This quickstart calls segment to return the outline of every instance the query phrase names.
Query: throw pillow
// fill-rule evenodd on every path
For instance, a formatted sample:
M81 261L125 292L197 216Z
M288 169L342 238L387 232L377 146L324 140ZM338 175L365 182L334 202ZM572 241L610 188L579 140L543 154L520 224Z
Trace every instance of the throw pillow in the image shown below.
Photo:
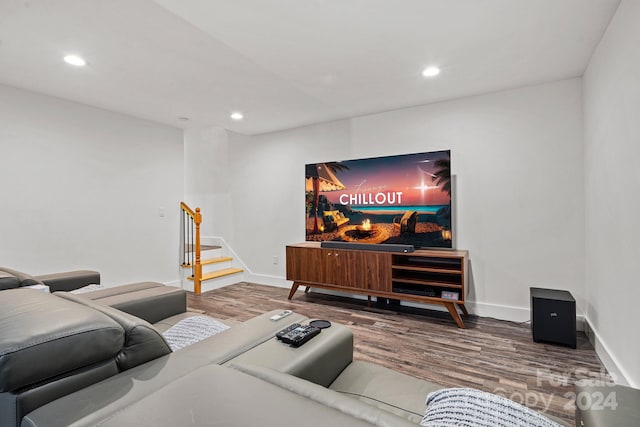
M427 409L420 425L426 427L519 427L523 426L538 427L561 427L561 426L538 413L524 406L502 396L473 389L465 388L448 388L429 393L427 397Z

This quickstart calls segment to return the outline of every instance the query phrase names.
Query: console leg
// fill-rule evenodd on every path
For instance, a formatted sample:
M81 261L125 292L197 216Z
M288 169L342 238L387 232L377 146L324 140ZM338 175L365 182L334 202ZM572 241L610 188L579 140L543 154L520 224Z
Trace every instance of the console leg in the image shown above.
M371 305L371 296L369 295L367 296L368 302L368 306L370 309Z
M468 317L469 315L469 314L464 304L459 304L459 306L461 309L465 317Z
M310 288L308 285L305 289L304 293L307 294L308 294L311 288Z
M448 310L451 316L456 323L459 328L464 329L465 327L461 317L456 308L456 304L448 302L444 303L443 303Z
M291 300L293 296L297 290L299 286L298 284L294 282L291 289L289 294L288 296L288 300Z

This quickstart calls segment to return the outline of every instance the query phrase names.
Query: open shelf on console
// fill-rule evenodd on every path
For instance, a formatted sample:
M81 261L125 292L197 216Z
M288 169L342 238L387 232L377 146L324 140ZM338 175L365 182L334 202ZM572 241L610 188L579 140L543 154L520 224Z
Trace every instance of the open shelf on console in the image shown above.
M425 285L448 286L455 285L458 287L462 287L462 276L458 273L445 273L429 271L426 271L422 269L415 269L397 268L396 266L392 266L393 280L408 281L419 284L424 283Z
M464 271L465 257L449 255L445 252L438 256L422 255L392 255L392 292L396 293L414 295L442 301L464 302L464 286L465 282ZM448 298L441 298L444 291Z
M406 267L407 269L418 270L423 269L426 271L437 271L462 273L462 265L463 259L458 257L457 258L453 258L426 256L415 256L393 255L393 266L396 268Z

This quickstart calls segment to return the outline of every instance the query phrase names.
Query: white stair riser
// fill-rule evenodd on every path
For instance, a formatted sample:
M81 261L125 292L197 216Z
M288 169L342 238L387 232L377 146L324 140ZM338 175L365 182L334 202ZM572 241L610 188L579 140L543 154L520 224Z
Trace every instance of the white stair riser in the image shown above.
M204 292L212 290L217 289L237 283L243 281L245 276L244 272L204 281L201 284L201 291ZM185 278L181 281L182 283L182 288L193 293L194 289L194 281Z
M205 259L218 257L223 256L227 256L223 248L218 248L220 249L211 249L203 251L201 251L201 259ZM195 262L195 255L194 255L189 252L188 254L189 258ZM180 261L182 262L182 258Z
M202 271L203 275L212 272L223 269L230 268L242 268L241 266L232 259L232 260L220 262L214 262L216 263L202 265ZM180 267L181 273L180 278L185 279L191 276L192 272L192 268L184 268Z

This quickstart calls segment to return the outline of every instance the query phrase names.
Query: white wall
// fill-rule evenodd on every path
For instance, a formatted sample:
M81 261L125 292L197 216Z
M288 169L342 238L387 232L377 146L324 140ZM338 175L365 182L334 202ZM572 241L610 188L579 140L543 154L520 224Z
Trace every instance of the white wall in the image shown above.
M35 274L41 274L73 269L95 269L101 272L103 283L111 285L144 280L167 282L178 280L178 260L179 207L183 186L183 154L181 130L30 92L0 85L0 264ZM165 218L159 215L159 208L165 208Z
M640 38L640 2L625 0L620 6L592 59L584 76L586 231L586 292L589 303L587 311L588 321L602 347L619 367L629 383L640 388L640 340L638 336L637 304L640 299L640 287L637 270L639 261L640 215L640 52L637 45Z
M452 170L456 182L457 248L470 250L472 273L471 307L478 314L521 320L529 319L529 286L537 286L567 289L576 296L579 314L584 312L584 208L581 80L574 79L559 82L328 123L251 137L230 134L229 147L231 187L234 221L234 248L253 272L270 276L285 277L285 263L273 265L273 255L284 259L284 245L304 241L304 167L306 163L447 149L452 149Z
M231 196L234 216L233 246L252 273L285 278L285 245L305 241L304 207L304 176L306 163L342 158L350 156L350 122L345 120L252 137L229 133L229 168ZM278 257L278 264L273 263L273 256Z
M203 222L201 226L201 236L222 236L231 244L233 224L233 209L231 205L229 185L228 160L229 162L227 132L221 128L195 128L184 131L184 160L185 164L184 183L184 200L193 210L200 206L203 217Z

